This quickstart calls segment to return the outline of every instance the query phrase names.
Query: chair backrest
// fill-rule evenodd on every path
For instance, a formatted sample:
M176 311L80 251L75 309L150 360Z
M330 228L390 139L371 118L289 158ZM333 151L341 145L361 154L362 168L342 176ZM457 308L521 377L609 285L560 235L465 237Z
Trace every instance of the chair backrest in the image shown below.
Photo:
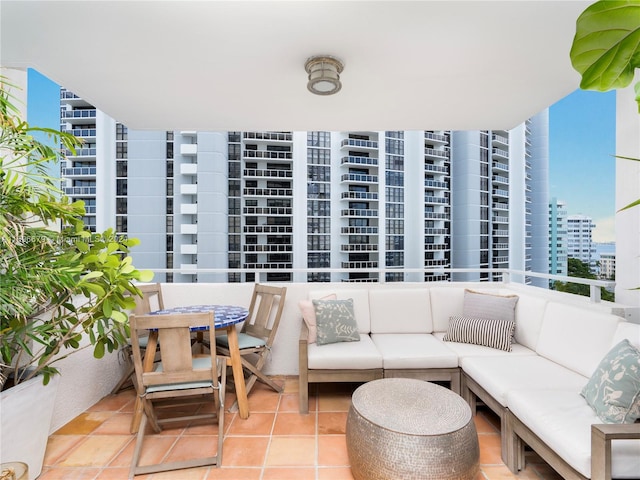
M265 339L267 346L272 346L282 314L284 306L287 288L260 284L256 284L254 288L249 310L249 314L242 328L242 332L259 338Z
M207 328L214 332L214 311L202 313L155 315L130 315L131 339L135 370L138 381L138 385L144 389L151 386L199 382L211 382L215 389L218 384L218 378L216 364L216 348L213 344L210 353L207 357L195 356L192 350L191 331L195 328ZM143 363L143 352L140 347L139 338L150 333L157 333L159 346L161 353L161 368L151 368ZM215 343L215 335L211 335L211 341ZM210 354L211 363L205 361Z
M137 287L143 294L142 298L135 296L136 306L133 313L137 315L141 315L149 313L153 311L164 309L164 306L161 287L161 283L153 283L155 284L139 285Z

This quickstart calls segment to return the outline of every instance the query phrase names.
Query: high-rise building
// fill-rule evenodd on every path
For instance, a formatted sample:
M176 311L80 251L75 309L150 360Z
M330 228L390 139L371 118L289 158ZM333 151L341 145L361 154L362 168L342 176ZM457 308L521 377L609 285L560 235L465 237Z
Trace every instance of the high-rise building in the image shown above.
M158 281L253 281L253 269L268 269L267 281L348 281L355 282L447 280L453 277L445 268L487 268L487 272L453 274L457 280L501 279L500 268L546 273L548 267L547 166L548 115L546 111L510 131L245 132L141 131L127 129L63 88L61 92L61 127L85 139L85 147L69 157L62 170L65 191L70 197L85 200L88 226L98 231L110 227L142 241L133 253L138 268L181 269L179 273L158 273ZM292 273L290 269L309 269L309 273ZM227 269L239 269L237 273L220 272Z
M549 204L549 273L556 275L567 276L568 272L567 257L568 259L567 248L567 244L568 240L567 235L567 212L565 203L553 197Z
M599 278L604 279L615 279L616 263L616 257L615 252L604 252L600 254L599 265Z
M596 226L590 217L583 215L571 215L567 217L567 254L569 258L574 258L578 259L589 266L590 270L595 273L596 271L596 247L592 240L592 231Z

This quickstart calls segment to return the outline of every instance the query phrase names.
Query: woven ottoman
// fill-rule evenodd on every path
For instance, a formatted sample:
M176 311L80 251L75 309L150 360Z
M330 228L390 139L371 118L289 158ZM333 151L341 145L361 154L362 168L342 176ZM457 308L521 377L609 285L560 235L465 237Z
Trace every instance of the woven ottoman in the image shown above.
M354 391L347 419L346 434L347 448L353 476L357 480L392 480L409 479L432 480L475 479L479 469L479 452L478 439L470 408L459 395L439 385L415 379L387 378L365 383Z

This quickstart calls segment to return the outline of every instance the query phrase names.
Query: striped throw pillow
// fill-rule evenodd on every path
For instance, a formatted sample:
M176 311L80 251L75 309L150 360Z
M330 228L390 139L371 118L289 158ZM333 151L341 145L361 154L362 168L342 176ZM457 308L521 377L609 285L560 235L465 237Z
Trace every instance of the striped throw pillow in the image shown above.
M510 352L515 328L515 322L513 321L457 316L451 316L449 322L448 328L443 340L447 341L474 344Z

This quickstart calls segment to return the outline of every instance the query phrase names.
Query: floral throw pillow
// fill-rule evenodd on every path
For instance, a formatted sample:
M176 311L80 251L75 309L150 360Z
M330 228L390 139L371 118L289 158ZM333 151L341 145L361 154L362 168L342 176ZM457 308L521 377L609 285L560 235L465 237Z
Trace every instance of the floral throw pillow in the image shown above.
M316 344L323 345L340 342L351 342L360 340L357 323L355 318L352 298L344 300L312 300L315 309L317 328L317 337Z
M600 363L581 393L589 405L593 408L600 419L606 423L633 423L640 418L640 351L625 338L610 350Z

